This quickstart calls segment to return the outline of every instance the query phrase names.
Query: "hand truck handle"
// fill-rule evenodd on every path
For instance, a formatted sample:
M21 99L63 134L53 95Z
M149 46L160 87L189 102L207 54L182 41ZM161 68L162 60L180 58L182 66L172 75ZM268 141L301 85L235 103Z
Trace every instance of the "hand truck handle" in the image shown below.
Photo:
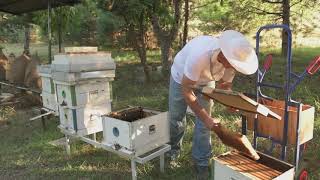
M310 63L306 69L306 71L309 75L313 75L314 74L319 70L320 66L320 56L318 56L314 58Z
M268 54L264 61L264 63L263 67L265 71L267 71L271 68L273 59L273 55L272 54Z

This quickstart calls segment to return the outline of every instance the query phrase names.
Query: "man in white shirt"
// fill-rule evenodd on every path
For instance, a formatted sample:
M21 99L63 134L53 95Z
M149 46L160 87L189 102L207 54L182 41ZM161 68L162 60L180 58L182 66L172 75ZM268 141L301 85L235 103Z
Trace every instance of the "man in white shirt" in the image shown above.
M210 36L200 36L195 38L188 42L180 52L175 56L173 64L171 68L171 75L169 93L170 140L171 146L170 156L174 159L180 152L180 148L184 134L186 122L185 121L186 110L188 106L192 109L196 116L192 148L192 157L195 164L197 175L197 179L208 179L208 165L211 154L211 146L210 131L219 128L219 120L211 115L212 101L193 91L192 86L208 86L215 87L215 82L220 81L216 88L225 89L231 89L233 79L235 75L235 71L248 75L255 73L258 67L258 61L254 49L242 34L236 31L228 30L222 33L218 38Z

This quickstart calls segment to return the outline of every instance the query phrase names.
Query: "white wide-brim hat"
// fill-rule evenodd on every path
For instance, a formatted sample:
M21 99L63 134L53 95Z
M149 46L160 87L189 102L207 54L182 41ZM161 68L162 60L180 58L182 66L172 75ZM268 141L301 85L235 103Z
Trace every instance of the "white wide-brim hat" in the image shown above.
M258 68L258 59L253 47L250 44L243 34L233 30L227 30L222 33L219 38L219 42L220 48L223 54L231 65L239 72L243 74L248 75L252 74L256 72Z

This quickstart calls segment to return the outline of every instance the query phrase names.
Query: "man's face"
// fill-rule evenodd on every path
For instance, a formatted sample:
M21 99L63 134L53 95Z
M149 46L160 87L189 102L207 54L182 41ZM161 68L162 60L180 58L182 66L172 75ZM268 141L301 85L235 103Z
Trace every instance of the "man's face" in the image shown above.
M231 65L223 54L221 50L218 55L217 60L222 64L224 64L222 65L226 68L233 68L233 66Z

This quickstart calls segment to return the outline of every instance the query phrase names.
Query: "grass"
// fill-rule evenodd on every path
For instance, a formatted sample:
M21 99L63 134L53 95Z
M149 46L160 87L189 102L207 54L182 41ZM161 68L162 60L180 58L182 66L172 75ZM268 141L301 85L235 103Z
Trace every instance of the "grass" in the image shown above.
M47 130L42 130L40 121L29 123L28 118L34 116L34 112L30 109L16 110L6 108L0 110L0 117L10 124L6 126L0 126L0 137L1 141L0 150L0 179L131 179L130 162L119 157L113 154L78 141L73 143L71 149L72 153L71 157L66 156L64 148L49 145L48 142L64 136L57 130L58 118L50 118L47 122ZM146 84L141 81L141 72L137 70L139 63L137 59L136 54L131 51L112 50L113 56L117 63L116 78L113 84L113 109L120 109L128 105L149 107L166 111L168 99L168 82L161 79L161 75L155 71L152 74L153 82ZM319 116L320 108L320 104L319 73L313 77L307 77L297 88L293 96L293 98L315 106L316 110L314 133L314 138L308 143L308 147L304 154L303 164L308 170L310 174L310 179L319 179L320 175L320 120ZM139 179L193 179L194 175L192 171L191 160L191 146L193 123L193 118L188 116L188 124L181 157L177 161L178 167L168 167L165 174L159 173L159 161L155 160L147 164L138 166L138 173ZM304 68L313 57L318 54L320 48L303 48L294 50L294 70L300 72L304 70ZM240 130L236 123L241 117L226 113L221 105L216 104L214 108L215 115L220 117L224 123L230 128ZM249 92L254 93L254 76L249 77L237 76L235 80L234 89L240 91ZM265 77L271 82L283 80L283 64L278 56L276 56L272 69ZM230 150L224 146L213 135L213 154L217 155ZM156 65L160 64L158 51L152 51L148 55L152 61L151 65ZM273 97L279 98L283 97L282 93L273 91L265 90L264 92ZM45 52L38 52L42 57L46 57ZM8 52L16 46L8 46ZM268 52L264 50L264 55ZM268 144L259 140L263 144ZM47 48L41 48L45 51Z

